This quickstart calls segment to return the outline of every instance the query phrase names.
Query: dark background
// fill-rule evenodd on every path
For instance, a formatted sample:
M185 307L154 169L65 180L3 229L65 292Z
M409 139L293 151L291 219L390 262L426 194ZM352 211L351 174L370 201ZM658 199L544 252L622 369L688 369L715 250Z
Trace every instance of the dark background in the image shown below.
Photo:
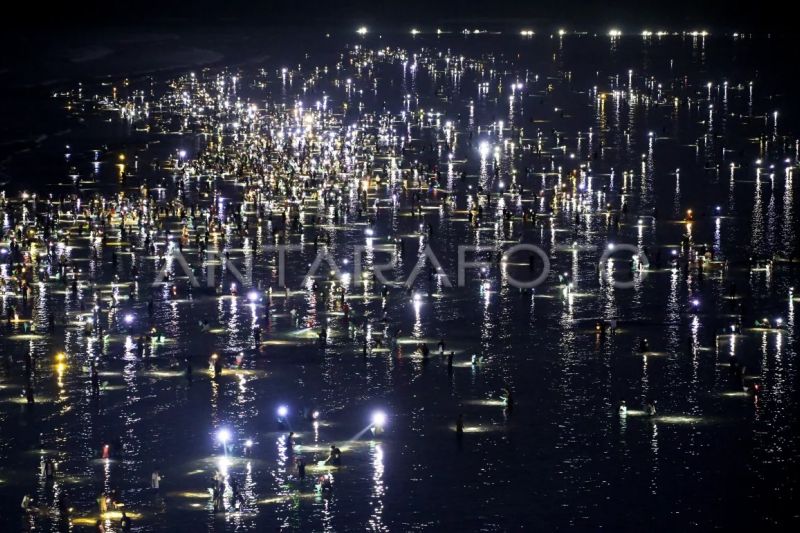
M0 25L5 36L28 32L60 30L77 31L100 26L119 27L150 25L171 27L187 25L292 25L332 28L359 23L387 26L398 24L434 25L473 22L507 24L513 22L533 24L538 30L563 24L577 25L586 30L599 30L610 24L650 25L674 29L700 24L716 30L755 31L790 31L792 22L786 2L771 0L752 2L713 0L676 0L655 2L644 0L473 0L435 1L413 0L402 1L372 0L301 1L245 0L163 0L107 1L90 0L74 2L17 2L6 4Z

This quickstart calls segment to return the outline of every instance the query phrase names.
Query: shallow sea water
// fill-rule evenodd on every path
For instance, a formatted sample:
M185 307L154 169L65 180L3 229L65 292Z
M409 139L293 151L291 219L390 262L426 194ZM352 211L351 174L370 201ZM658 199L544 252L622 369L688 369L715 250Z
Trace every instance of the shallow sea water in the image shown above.
M100 344L75 326L81 303L55 280L38 287L24 314L44 333L50 311L69 324L54 335L26 334L18 322L0 333L0 521L3 531L89 530L96 516L96 494L115 488L141 531L221 531L598 530L749 528L786 529L797 523L797 263L778 261L769 269L747 269L748 255L797 257L796 106L778 68L763 59L778 43L720 35L651 37L472 35L308 38L309 54L280 49L226 55L207 69L180 64L170 71L130 75L130 91L192 72L212 77L225 68L242 80L238 96L260 102L312 105L325 95L346 125L372 113L391 112L401 133L400 112L431 110L459 131L451 165L434 123L412 126L404 161L435 162L443 175L437 191L421 190L424 220L409 213L411 191L392 204L384 188L369 193L380 201L373 239L365 239L363 220L323 226L340 265L356 244L386 249L389 237L404 237L403 271L409 272L421 243L419 224L432 224L431 244L454 284L458 244L507 247L520 239L545 249L551 263L550 277L533 293L516 290L500 271L527 272L527 264L496 266L486 288L469 271L465 288L448 288L424 271L416 281L417 304L399 288L383 303L379 290L350 289L351 320L323 312L316 296L298 283L315 254L307 224L302 252L289 255L291 298L275 290L270 321L264 321L265 303L188 291L183 277L174 296L169 286L156 288L153 321L166 336L147 362L137 358L133 344L147 322L148 284L140 283L133 299L111 278L128 274L131 256L122 253L115 273L107 246L102 263L93 260L75 232L72 257L81 268L81 281L93 275L103 296L121 295L119 310L105 310L112 331L100 357L103 394L93 399L85 366ZM114 111L64 108L65 100L78 101L75 82L63 80L46 89L71 95L40 101L62 133L11 155L3 168L12 189L70 191L69 167L74 164L87 192L135 191L142 182L170 197L176 185L169 171L152 171L146 162L185 149L191 159L207 147L204 136L140 133ZM467 194L481 185L495 193L513 168L531 206L531 190L551 197L558 169L589 162L583 224L576 230L574 205L567 203L525 225L518 216L508 237L498 231L489 208L478 232L467 223ZM598 258L609 242L663 250L659 267L633 276L633 289L616 288L597 272ZM313 463L335 442L345 454L330 498L315 495L312 480L295 481L285 438L290 428L298 437L294 452ZM685 276L667 260L688 232L693 245L705 244L730 265ZM215 468L222 465L243 487L246 511L213 514L208 491ZM274 255L244 252L234 239L230 258L256 284L277 286ZM398 350L362 352L362 323L380 336L384 311L401 336ZM757 397L740 391L726 366L733 352L762 387ZM22 363L26 351L38 357L36 406L24 404ZM231 363L238 352L246 353L241 370L226 370L219 382L211 380L203 365L214 351ZM746 309L742 334L721 336L733 321L728 286L734 280ZM316 323L330 318L330 338L322 348L313 330L293 326L289 309ZM107 95L121 83L120 66L108 80L86 75L84 93ZM386 431L375 440L367 430L374 409L388 413ZM75 508L72 525L65 524L53 500L62 490ZM615 229L603 205L617 207L624 190L629 213ZM60 462L56 484L48 483L38 470L47 455ZM441 337L457 355L451 376L434 345ZM601 338L595 332L596 320L618 318L618 333ZM155 259L137 251L142 279L153 279ZM517 405L507 414L498 396L505 385L513 389ZM227 460L214 434L225 426L233 435ZM117 153L141 163L118 180ZM279 428L274 411L282 403L290 407L289 428ZM39 511L23 517L18 503L28 491ZM760 317L783 318L783 328L751 328ZM421 338L432 348L430 362L411 355ZM252 351L254 316L264 331L262 349ZM182 372L185 357L194 360L195 382L188 387ZM158 467L164 477L158 495L149 490L150 473ZM322 412L316 426L296 414L306 406ZM407 62L376 52L386 47L408 50ZM122 445L107 462L98 456L108 441ZM517 145L521 129L522 145L534 144L541 130L542 156ZM329 67L304 92L303 85L317 65ZM658 416L640 414L648 397L657 400ZM445 190L455 194L456 209L440 209ZM568 271L575 285L566 295L557 276ZM444 56L471 65L455 76ZM17 297L6 292L0 306L3 318ZM454 427L462 412L467 432L459 442ZM53 355L63 348L69 360L60 372ZM224 182L225 198L236 198L238 186ZM258 246L268 243L270 227L254 236ZM616 410L623 398L632 411L624 418ZM212 332L201 333L196 321L208 318ZM651 349L644 357L636 348L645 336ZM254 441L250 457L242 457L245 439ZM485 357L480 367L469 364L472 353ZM503 138L488 130L502 119ZM64 144L71 144L72 160L64 162ZM683 222L687 208L695 212L692 225ZM689 312L693 298L702 301L698 312ZM280 68L294 72L284 83ZM511 96L511 83L525 86ZM480 141L491 147L482 158Z

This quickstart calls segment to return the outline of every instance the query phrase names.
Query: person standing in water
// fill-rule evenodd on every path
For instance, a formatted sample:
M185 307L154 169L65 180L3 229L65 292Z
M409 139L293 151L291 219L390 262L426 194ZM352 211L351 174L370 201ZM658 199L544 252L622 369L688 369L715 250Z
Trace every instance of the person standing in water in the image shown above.
M120 527L123 532L130 532L132 529L132 523L131 519L127 516L126 511L122 510L122 516L120 522Z
M26 400L28 404L34 404L35 402L34 390L32 380L29 380L26 389Z
M92 394L96 396L99 395L100 389L99 378L99 374L96 367L95 363L93 361L91 369L91 384Z
M643 337L640 341L639 348L639 352L644 353L649 351L649 344L647 339Z
M26 493L23 497L21 504L21 507L25 513L29 512L32 510L31 503L31 499L30 495Z
M101 515L106 513L107 511L107 497L105 493L103 491L97 498L97 502L99 511Z
M160 482L162 478L158 469L156 469L151 475L151 487L154 491L158 491L160 487Z
M335 445L331 445L329 455L324 464L334 465L338 466L341 462L341 450L337 447Z
M214 379L218 379L221 377L222 371L222 364L221 359L219 356L215 356L217 357L214 357L214 364L213 362L214 370Z
M505 387L502 392L502 396L507 410L510 412L513 408L514 404L514 400L513 395L509 387Z

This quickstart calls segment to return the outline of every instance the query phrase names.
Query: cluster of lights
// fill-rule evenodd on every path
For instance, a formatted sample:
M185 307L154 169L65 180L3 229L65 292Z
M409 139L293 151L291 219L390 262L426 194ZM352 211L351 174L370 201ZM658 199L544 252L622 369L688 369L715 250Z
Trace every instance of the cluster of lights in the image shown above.
M385 427L387 420L387 416L385 412L381 411L374 411L371 416L371 428L379 430ZM232 436L230 430L226 428L222 428L217 431L216 436L217 440L225 446L227 451L227 445L231 440ZM482 141L479 146L480 154L484 157L488 156L492 150L492 145L486 141ZM276 410L277 414L280 419L286 419L289 415L289 408L285 405L279 405ZM256 302L259 298L259 293L255 291L250 291L247 297L249 301ZM622 30L613 29L607 33L611 38L622 37ZM422 300L421 294L415 293L411 299L416 306L421 304ZM127 313L124 317L124 323L131 324L134 320L134 315ZM521 30L520 34L526 37L534 36L533 30ZM361 27L356 30L359 35L365 35L369 32L366 27ZM523 84L518 82L511 85L512 90L522 90ZM66 354L60 353L56 355L56 360L60 362L66 358ZM707 32L693 32L689 35L706 37ZM244 443L245 448L250 448L253 444L253 440L247 439ZM693 299L691 303L693 307L697 308L700 304L699 300ZM365 231L366 236L373 236L373 230L368 227ZM319 416L319 411L313 411L311 416L315 421ZM642 36L649 37L654 33L646 30L642 32ZM186 158L186 150L180 150L179 155L181 159ZM486 280L482 285L484 289L490 289L490 283ZM566 34L566 30L560 29L557 35L562 36ZM415 35L420 34L419 30L412 29L410 34ZM687 210L687 218L691 219L692 215L692 210ZM505 184L501 181L498 185L500 189L504 189ZM614 244L609 242L608 249L614 250ZM783 322L778 317L774 322L779 325ZM446 128L452 128L452 123L446 122ZM584 185L582 182L579 186L580 191L584 189ZM124 154L120 154L119 157L121 161L125 158ZM649 131L648 136L652 138L655 134ZM217 360L217 354L212 354L212 359ZM657 35L666 35L666 32L658 32ZM287 69L283 67L282 72L285 76ZM572 289L573 283L569 282L567 286ZM672 250L672 255L677 255L677 250ZM575 159L575 154L570 154L571 159ZM28 198L27 193L23 193L23 198ZM642 225L642 219L638 219L638 224ZM761 165L761 160L757 160L756 164ZM351 80L347 79L347 84L351 85ZM500 149L494 146L494 151L496 152ZM453 156L451 152L448 156L451 160ZM0 252L7 253L7 250L3 249ZM715 210L720 211L720 207L718 206ZM91 317L86 320L91 323ZM235 290L235 283L231 288ZM502 121L499 128L502 130ZM441 34L441 29L436 31ZM777 118L777 111L774 116ZM790 163L787 158L786 163ZM676 169L676 174L679 170L680 169ZM605 97L604 93L601 98ZM733 169L733 162L731 166Z

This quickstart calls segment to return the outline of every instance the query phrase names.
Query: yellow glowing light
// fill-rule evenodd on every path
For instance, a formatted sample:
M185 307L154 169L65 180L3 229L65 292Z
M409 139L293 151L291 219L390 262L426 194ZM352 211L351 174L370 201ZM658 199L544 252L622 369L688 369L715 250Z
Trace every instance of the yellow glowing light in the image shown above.
M666 416L659 416L654 418L659 422L671 424L688 424L700 422L702 419L699 417L688 416L674 415L670 415Z
M463 426L463 433L479 433L488 432L492 430L487 427L483 426ZM451 426L452 431L457 431L457 427L455 425Z
M205 492L199 492L184 491L180 492L172 492L167 495L174 497L179 497L193 499L205 499L209 498L209 493Z
M464 403L475 405L492 406L505 406L505 402L502 401L502 400L487 399L483 400L470 400Z

